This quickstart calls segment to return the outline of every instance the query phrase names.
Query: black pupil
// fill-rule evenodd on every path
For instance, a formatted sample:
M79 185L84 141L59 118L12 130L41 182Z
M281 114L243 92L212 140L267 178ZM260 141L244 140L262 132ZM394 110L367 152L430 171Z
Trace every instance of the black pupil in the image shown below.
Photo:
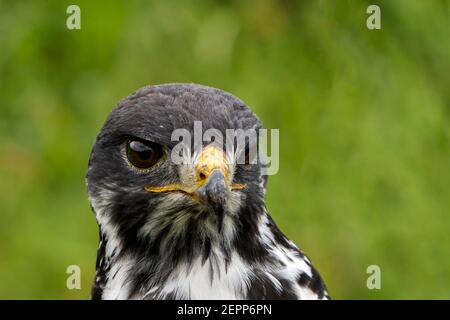
M151 158L153 152L152 151L150 147L140 142L136 141L132 141L130 144L130 148L135 152L136 152L140 159L141 158L143 160L147 160Z

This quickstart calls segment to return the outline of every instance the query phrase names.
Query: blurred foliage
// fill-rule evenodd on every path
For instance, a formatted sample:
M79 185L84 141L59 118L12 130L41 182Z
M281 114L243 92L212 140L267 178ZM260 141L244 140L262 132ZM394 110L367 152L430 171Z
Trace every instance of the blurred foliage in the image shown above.
M72 1L0 1L0 298L84 299L89 297L97 249L97 227L86 197L84 178L89 154L96 135L108 113L119 100L144 85L172 82L194 82L217 87L233 93L246 101L260 117L267 128L279 128L281 141L280 172L269 180L268 207L283 231L307 252L325 279L333 298L450 298L450 80L449 1L352 1L173 1L75 1L81 8L81 30L66 29L66 8ZM372 31L366 28L366 7L374 2L381 6L382 30ZM66 290L66 267L72 264L80 265L82 272L82 290ZM380 265L382 273L382 290L368 290L366 268L373 264Z

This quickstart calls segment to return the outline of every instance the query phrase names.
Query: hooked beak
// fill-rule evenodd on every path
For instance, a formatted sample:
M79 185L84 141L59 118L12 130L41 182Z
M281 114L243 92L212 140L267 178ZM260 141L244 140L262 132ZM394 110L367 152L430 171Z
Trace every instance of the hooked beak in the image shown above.
M201 202L209 202L220 205L223 205L225 201L226 195L229 191L227 186L225 182L225 178L223 172L215 168L207 179L205 184L204 184L199 188L195 191L195 194Z
M200 203L205 204L210 204L215 208L222 207L225 202L228 193L232 190L238 190L246 188L246 184L232 184L230 181L230 169L227 163L225 153L220 149L211 145L203 148L195 167L195 173L196 179L192 186L185 186L181 184L172 184L164 186L145 186L144 189L148 192L160 193L165 192L172 192L176 191L185 193L191 196Z

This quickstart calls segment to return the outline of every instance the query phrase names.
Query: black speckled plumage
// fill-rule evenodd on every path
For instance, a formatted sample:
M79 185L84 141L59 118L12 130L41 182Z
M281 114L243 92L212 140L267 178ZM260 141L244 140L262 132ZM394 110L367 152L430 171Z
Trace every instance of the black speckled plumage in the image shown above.
M306 256L282 234L266 210L265 201L265 187L267 180L260 165L235 165L232 182L245 184L247 188L232 192L231 204L220 208L225 218L222 229L217 228L217 208L199 206L186 195L180 194L149 193L144 190L144 185L177 183L182 180L183 172L178 165L171 162L168 155L177 142L170 139L174 129L183 128L193 133L193 121L202 121L203 130L214 128L225 134L225 129L261 129L261 123L251 110L239 99L219 89L193 84L169 84L142 88L120 102L110 114L97 138L90 157L87 177L89 198L100 228L100 240L92 298L97 299L285 299L328 299L328 294L323 281ZM131 139L154 142L162 146L166 156L151 170L141 172L130 167L124 156L123 145Z

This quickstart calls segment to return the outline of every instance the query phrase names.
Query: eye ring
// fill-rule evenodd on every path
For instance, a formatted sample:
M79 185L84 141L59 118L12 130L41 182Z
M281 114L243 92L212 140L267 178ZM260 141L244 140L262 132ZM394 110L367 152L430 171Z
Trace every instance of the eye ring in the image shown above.
M138 169L143 170L148 169L152 167L162 158L163 154L162 148L159 144L152 142L133 139L126 141L125 148L125 154L129 163L134 167Z

